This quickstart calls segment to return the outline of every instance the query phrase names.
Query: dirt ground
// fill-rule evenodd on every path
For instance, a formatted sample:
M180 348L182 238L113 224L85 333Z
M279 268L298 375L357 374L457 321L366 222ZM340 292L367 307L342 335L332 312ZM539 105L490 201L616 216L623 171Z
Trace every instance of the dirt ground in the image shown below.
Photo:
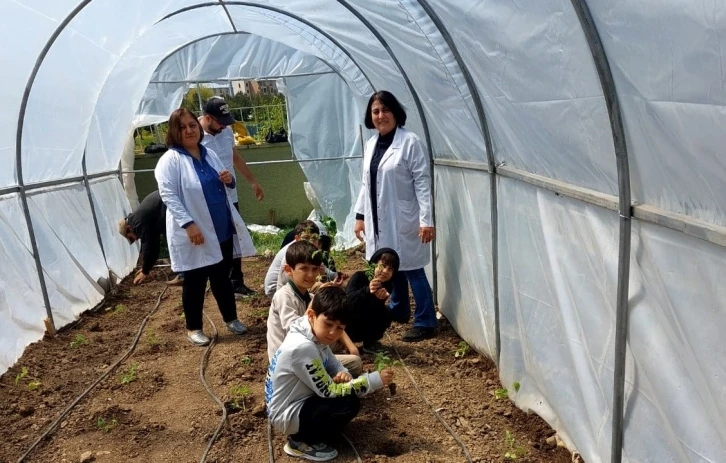
M472 351L457 359L454 353L462 340L442 318L438 337L415 344L400 343L400 336L407 327L394 324L384 344L397 348L404 363L396 367L397 394L393 396L385 389L363 400L361 412L334 444L341 454L334 462L358 462L348 438L364 462L467 462L464 452L433 413L435 409L465 445L474 462L571 462L569 451L548 445L545 439L555 434L541 418L523 413L495 391L501 387L493 362ZM132 354L93 389L23 461L65 463L88 461L115 463L140 462L199 462L221 420L222 410L207 393L200 379L200 369L206 349L192 346L186 339L181 307L181 287L169 287L144 329ZM151 281L135 288L126 279L111 298L97 310L86 313L74 327L29 346L18 363L0 378L0 463L17 461L74 399L129 349L142 321L155 305L168 277L167 270L154 270ZM264 406L263 385L267 366L265 330L269 299L261 295L238 301L238 314L251 331L242 337L227 332L210 294L206 302L206 312L219 331L218 342L212 347L206 371L207 383L229 411L228 420L209 452L208 462L264 462L271 461ZM260 289L269 260L259 257L245 260L245 275L248 286ZM284 438L276 432L273 438L274 461L296 461L283 453ZM352 253L347 262L338 262L345 272L362 267L362 261ZM373 357L364 355L365 368L373 369ZM213 327L207 318L204 331L213 335ZM417 384L432 406L416 389Z

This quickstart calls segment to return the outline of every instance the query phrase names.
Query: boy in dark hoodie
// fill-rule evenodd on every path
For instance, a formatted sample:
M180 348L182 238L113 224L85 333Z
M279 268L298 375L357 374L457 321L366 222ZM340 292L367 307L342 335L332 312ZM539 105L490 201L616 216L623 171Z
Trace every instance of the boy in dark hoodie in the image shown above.
M386 303L392 290L392 284L393 278L398 270L400 261L396 251L390 248L381 248L374 253L370 261L369 271L359 271L353 274L346 289L348 304L353 314L353 318L346 327L346 332L353 342L363 342L362 352L374 354L385 350L379 341L390 326L392 319L392 314Z

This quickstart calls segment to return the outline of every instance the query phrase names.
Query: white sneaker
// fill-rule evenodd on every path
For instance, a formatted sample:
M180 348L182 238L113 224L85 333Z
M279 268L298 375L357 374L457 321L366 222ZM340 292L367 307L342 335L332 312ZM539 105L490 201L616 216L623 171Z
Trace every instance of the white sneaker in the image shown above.
M191 343L197 346L206 346L210 344L211 340L204 334L202 330L195 330L188 334L188 338Z

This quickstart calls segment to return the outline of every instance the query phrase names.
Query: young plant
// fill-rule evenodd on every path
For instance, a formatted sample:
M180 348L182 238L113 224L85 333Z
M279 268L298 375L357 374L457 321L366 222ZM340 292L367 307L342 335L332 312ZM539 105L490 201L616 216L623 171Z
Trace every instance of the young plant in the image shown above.
M331 236L332 237L336 236L337 232L337 224L335 220L331 217L329 216L324 216L321 220L321 221L325 227L330 237Z
M460 341L462 342L459 342L458 346L454 353L456 359L457 358L461 358L465 356L470 350L470 346L464 341Z
M230 405L233 409L237 410L241 409L246 411L246 400L252 393L251 389L247 386L243 385L232 385L229 391L231 398Z
M369 281L373 279L375 276L375 272L377 265L378 264L371 263L367 263L366 269L365 270L365 274Z
M28 382L27 386L28 390L33 391L38 390L36 389L40 388L41 384L40 380L36 379L34 379L29 382Z
M150 329L147 335L146 340L147 343L150 348L154 349L160 346L161 345L161 341L158 337L153 329Z
M123 304L117 304L111 311L113 316L114 315L119 315L123 314L127 311L127 307Z
M99 417L96 424L97 428L105 433L107 433L114 429L118 425L118 421L114 418L109 421L103 417Z
M519 392L521 386L519 382L514 382L513 385L513 389L516 391L514 392Z
M70 346L73 350L87 344L88 342L87 338L83 335L81 334L77 334L73 341L71 341Z
M120 384L124 385L129 384L137 380L137 374L138 364L132 363L128 368L126 372L121 375L120 380Z
M508 390L505 388L501 388L494 391L494 395L496 399L503 399L508 398Z
M394 367L399 365L402 363L396 360L392 360L386 353L382 352L378 352L375 356L374 361L375 369L379 372L386 368ZM391 383L389 386L389 390L392 396L396 394L397 387L395 383Z
M256 310L251 313L254 317L263 318L267 318L269 314L269 310L267 309L259 309L257 310Z
M240 358L240 364L246 366L251 364L252 362L252 361L251 357L247 356Z
M525 448L518 444L516 440L509 430L506 430L504 442L505 446L505 453L504 457L506 461L507 460L515 461L526 454L528 452Z
M29 373L28 369L25 367L21 367L21 371L16 375L15 380L14 382L16 386L20 383L19 382L27 377Z

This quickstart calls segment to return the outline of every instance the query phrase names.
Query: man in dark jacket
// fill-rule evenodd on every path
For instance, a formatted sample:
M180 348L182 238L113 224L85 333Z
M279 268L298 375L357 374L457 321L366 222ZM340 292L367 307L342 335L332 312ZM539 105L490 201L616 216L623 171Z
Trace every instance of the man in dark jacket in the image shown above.
M166 227L165 223L166 207L162 201L158 191L154 191L144 198L137 209L119 222L119 233L127 239L129 244L133 244L136 240L140 240L141 244L142 268L136 273L133 284L141 284L148 276L159 256L161 235L166 235ZM178 284L177 280L181 281L184 277L180 275L170 283Z

